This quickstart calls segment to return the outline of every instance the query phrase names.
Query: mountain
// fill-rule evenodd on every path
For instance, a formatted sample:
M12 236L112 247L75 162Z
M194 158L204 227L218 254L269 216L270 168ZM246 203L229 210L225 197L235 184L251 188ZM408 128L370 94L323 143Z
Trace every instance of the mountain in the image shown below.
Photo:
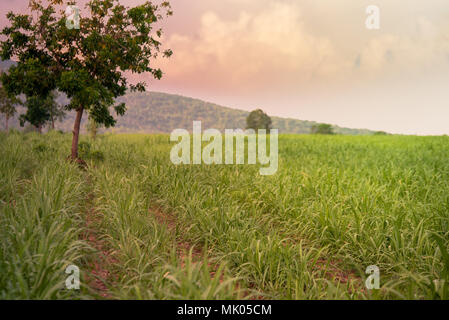
M245 128L246 124L246 118L250 112L230 108L207 102L197 99L176 95L157 92L147 92L145 93L134 93L128 94L120 100L126 103L128 109L125 115L119 119L114 130L118 132L157 132L168 133L177 128L183 128L191 131L193 121L202 120L202 128L214 128L219 130L230 129ZM272 117L273 128L278 128L280 133L310 133L310 128L317 122L276 117ZM372 134L372 131L361 129L351 129L334 126L334 132L344 134Z
M116 127L106 130L111 132L122 133L140 132L145 133L169 133L175 129L180 128L192 131L192 122L198 120L202 121L202 129L213 128L222 131L229 129L246 128L246 118L250 112L221 106L216 104L178 95L156 92L146 92L142 93L130 93L122 97L118 101L126 103L127 111L123 117L118 117ZM293 133L302 134L309 133L312 126L318 122L276 117L272 117L273 128L278 128L280 133ZM333 126L336 133L352 135L374 134L371 130L361 129L352 129ZM56 128L68 132L72 131L75 115L72 111L62 123L57 123ZM17 119L13 119L10 127L17 127L18 123ZM86 115L83 116L83 132L85 132ZM61 102L67 99L59 98Z
M117 101L126 103L127 111L123 117L118 117L116 126L106 131L118 132L169 133L175 129L180 128L191 130L193 121L202 120L202 129L213 128L222 131L229 129L246 128L246 118L250 112L230 108L188 97L158 92L146 92L142 93L129 93ZM279 129L279 133L292 133L303 134L310 133L311 127L318 122L286 118L272 117L272 127ZM375 132L365 129L352 129L333 126L334 132L341 134L356 135L372 134ZM70 132L73 126L75 116L74 112L70 112L62 123L55 124L57 129ZM17 62L10 60L0 61L0 71L6 71ZM20 128L17 116L10 120L10 128ZM68 103L66 98L60 96L58 102L62 104ZM84 126L87 117L84 115L82 132L86 132ZM18 107L18 114L24 113L24 108Z

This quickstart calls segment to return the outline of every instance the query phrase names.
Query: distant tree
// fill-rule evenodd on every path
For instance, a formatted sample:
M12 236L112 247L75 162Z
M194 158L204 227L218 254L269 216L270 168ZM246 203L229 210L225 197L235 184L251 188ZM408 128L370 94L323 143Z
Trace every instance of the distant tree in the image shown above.
M20 125L23 127L25 124L27 122L34 126L39 133L41 133L43 127L50 119L50 111L48 105L48 97L44 98L40 96L33 96L27 98L25 104L26 109L26 113L19 116Z
M378 131L374 132L374 135L388 135L388 133L384 131Z
M260 129L264 129L268 131L271 128L272 122L271 118L265 113L260 109L258 109L251 112L246 119L247 129L253 129L255 130Z
M7 92L4 88L4 87L0 85L0 113L4 115L5 117L5 131L8 132L9 130L9 119L13 117L16 113L16 105L20 104L20 100L18 98L9 96Z
M145 82L129 85L124 72L141 73L148 73L158 80L162 77L162 70L150 67L150 62L160 53L162 30L154 28L163 18L163 14L172 15L170 5L166 0L157 5L149 1L132 8L125 7L117 0L88 0L81 17L79 28L71 21L67 19L65 11L68 6L76 3L72 0L30 0L30 14L11 13L6 14L11 25L1 31L0 58L4 60L14 58L19 62L10 68L8 74L1 77L7 91L16 95L23 94L34 99L45 100L53 90L57 89L71 99L66 109L77 111L73 131L71 159L78 159L78 145L81 121L85 110L99 123L107 127L114 126L116 121L108 108L113 107L117 115L123 115L127 109L123 103L115 105L115 99L125 94L129 88L132 91L145 91ZM45 113L30 102L29 106L33 108L28 115L29 120L34 113L44 117ZM162 54L167 58L172 54L171 50L166 50Z
M93 117L89 117L88 120L87 126L87 130L92 139L95 140L98 132L98 130L101 126L101 125L97 123Z
M26 109L26 113L19 117L21 127L27 122L34 126L38 132L42 133L42 129L48 122L53 130L55 127L55 121L62 121L65 116L65 112L62 106L57 103L55 99L57 95L53 92L46 97L38 96L33 96L26 99L25 105Z
M55 130L55 122L58 121L63 121L66 115L66 113L63 105L60 105L56 100L56 93L52 92L46 101L46 107L49 107L48 108L50 116L49 122L50 121L51 130Z
M332 125L328 124L316 124L311 127L311 133L314 134L325 134L330 135L334 134L333 128Z

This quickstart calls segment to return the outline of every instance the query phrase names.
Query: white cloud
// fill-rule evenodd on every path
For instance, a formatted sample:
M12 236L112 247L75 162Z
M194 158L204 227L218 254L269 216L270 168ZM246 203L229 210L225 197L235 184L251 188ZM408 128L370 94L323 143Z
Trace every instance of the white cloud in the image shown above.
M328 39L312 36L307 30L301 18L301 12L299 6L293 4L275 3L267 6L265 10L252 14L242 11L235 20L225 20L215 13L211 11L204 13L201 18L201 26L196 36L185 36L178 33L170 35L167 44L175 53L172 59L165 67L167 73L173 76L202 73L203 77L226 77L226 81L237 81L242 84L246 81L256 80L260 81L262 76L268 81L287 77L294 74L297 81L307 81L313 76L327 77L338 73L340 67L334 47Z
M224 19L214 11L204 12L200 18L200 26L195 34L184 35L179 32L170 35L166 44L175 51L171 60L164 63L163 69L170 78L184 77L197 80L198 85L206 86L231 86L234 90L237 85L266 87L281 86L297 86L308 87L314 84L350 82L381 77L386 75L417 72L430 69L435 66L448 65L449 49L449 41L441 27L424 17L420 17L412 24L416 27L407 34L394 32L390 28L382 26L381 30L374 32L366 29L362 26L353 32L364 35L359 42L350 43L348 51L348 43L343 44L335 38L315 35L312 28L321 21L305 23L300 6L291 2L270 2L261 10L248 12L243 10L233 19Z

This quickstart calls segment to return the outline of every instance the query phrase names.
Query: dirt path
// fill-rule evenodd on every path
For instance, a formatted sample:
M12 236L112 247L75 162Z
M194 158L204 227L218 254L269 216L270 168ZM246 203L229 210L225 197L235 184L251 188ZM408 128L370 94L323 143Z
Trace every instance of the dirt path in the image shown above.
M184 267L187 258L190 250L192 247L192 260L195 262L199 262L204 253L203 252L203 248L194 245L190 242L184 239L180 239L177 235L175 240L176 244L176 248L177 254L181 262L181 266ZM156 219L159 223L166 226L168 230L175 233L177 225L177 219L175 215L170 213L165 212L159 208L151 208L149 211Z
M355 286L359 291L364 292L363 285L363 279L356 274L355 270L348 270L341 267L342 262L337 260L332 260L318 259L312 269L318 270L323 272L325 278L331 281L335 281L341 284L351 284Z
M115 282L116 276L111 273L110 268L112 264L118 263L118 260L114 258L111 252L107 247L106 242L102 240L98 231L101 224L102 214L96 210L93 203L94 197L93 192L90 192L86 198L85 225L85 231L83 234L82 239L88 243L94 250L89 256L87 266L86 279L88 287L93 290L93 293L107 299L111 299L112 296L107 287ZM92 184L91 177L87 176L87 183L91 185Z
M203 256L207 254L202 247L195 246L190 242L184 239L180 239L179 237L176 237L176 248L177 254L181 262L181 267L185 267L185 262L188 257L190 249L192 249L192 262L201 262ZM165 225L170 231L175 232L178 224L177 218L174 214L165 212L159 208L151 208L149 211L156 219L159 223ZM263 296L251 294L248 290L242 290L243 287L241 283L236 282L235 287L236 292L242 292L240 299L245 299L245 297L250 297L251 300L262 300L265 298ZM219 267L219 265L208 262L208 266L211 277L215 277L217 271ZM220 283L224 282L223 281L223 274L220 278Z
M92 191L86 196L85 225L85 231L81 237L95 250L89 256L87 266L86 279L88 287L92 290L94 294L106 299L114 298L108 288L117 282L117 276L111 272L111 266L120 262L116 259L101 236L100 228L102 219L102 213L97 210L94 205L94 195ZM191 251L191 258L193 263L202 263L203 257L209 255L202 246L196 245L178 235L176 231L179 224L176 215L172 213L168 213L160 208L154 207L149 209L149 211L161 225L165 225L169 231L175 234L174 242L175 240L176 253L181 263L181 268L184 268ZM338 261L319 259L311 268L321 271L327 279L337 282L341 284L354 283L356 288L359 289L363 287L363 280L352 270L345 270ZM208 262L211 277L215 277L216 273L218 269L218 265ZM259 295L254 296L249 291L243 290L243 297L250 297L250 299L265 299ZM92 185L91 177L87 175L87 184ZM237 282L236 290L241 291L242 285ZM220 282L224 281L221 275Z

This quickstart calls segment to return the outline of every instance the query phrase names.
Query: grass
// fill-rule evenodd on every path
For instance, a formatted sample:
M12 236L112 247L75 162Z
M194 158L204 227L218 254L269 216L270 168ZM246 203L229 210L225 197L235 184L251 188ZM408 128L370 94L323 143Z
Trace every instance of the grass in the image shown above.
M153 299L449 299L449 279L449 137L377 136L315 136L281 135L279 142L279 170L274 176L261 176L257 166L239 165L173 165L170 161L171 144L167 135L103 135L93 142L83 136L82 156L90 165L86 172L65 161L71 136L55 133L45 135L12 133L0 135L0 240L0 276L0 298L14 299L33 298L98 298L83 277L81 291L64 290L65 268L69 263L79 265L84 276L89 274L89 258L96 253L82 236L86 212L94 209L100 218L95 221L95 227L114 262L105 267L113 277L105 279L111 298ZM367 290L364 284L366 277L365 270L368 265L378 265L381 273L381 290Z
M45 151L38 151L35 157L29 151L31 147L41 146L43 139L37 136L12 134L8 138L2 137L1 160L1 182L2 188L0 196L0 299L58 299L83 297L84 289L76 295L64 289L66 267L72 264L80 264L88 250L86 244L79 240L81 218L80 214L85 188L78 169L65 162L52 159L50 154L41 154Z

